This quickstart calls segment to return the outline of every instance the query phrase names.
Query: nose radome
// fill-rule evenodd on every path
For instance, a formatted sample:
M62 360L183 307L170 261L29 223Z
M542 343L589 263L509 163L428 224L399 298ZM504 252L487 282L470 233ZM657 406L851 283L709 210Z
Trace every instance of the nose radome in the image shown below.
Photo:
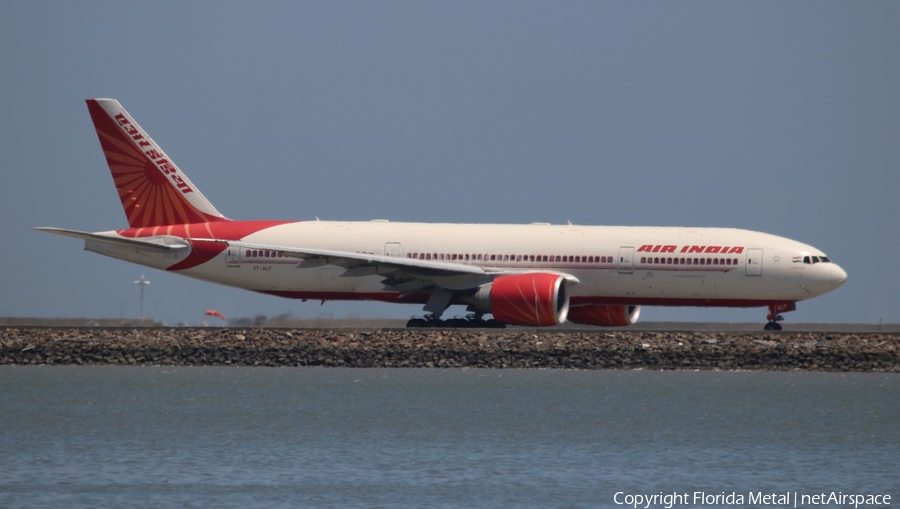
M833 290L843 285L846 281L848 276L846 272L839 266L837 264L833 264L831 268L831 283Z

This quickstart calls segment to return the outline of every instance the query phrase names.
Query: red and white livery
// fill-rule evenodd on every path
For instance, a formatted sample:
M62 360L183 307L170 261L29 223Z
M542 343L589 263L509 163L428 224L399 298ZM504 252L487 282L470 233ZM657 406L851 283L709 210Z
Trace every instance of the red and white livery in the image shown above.
M586 325L623 326L635 323L642 306L769 307L768 329L779 329L780 313L795 309L795 303L830 292L845 282L848 275L817 248L792 240L754 231L720 228L622 227L536 224L522 225L397 223L380 220L363 222L231 220L222 215L123 108L113 99L90 99L86 102L130 227L126 229L94 233L52 228L38 230L84 239L85 250L211 282L287 298L326 300L367 300L425 304L426 318L410 320L411 327L441 324L440 317L450 305L466 305L473 314L468 325L509 324L546 327L568 321ZM482 321L483 314L493 314L494 320Z

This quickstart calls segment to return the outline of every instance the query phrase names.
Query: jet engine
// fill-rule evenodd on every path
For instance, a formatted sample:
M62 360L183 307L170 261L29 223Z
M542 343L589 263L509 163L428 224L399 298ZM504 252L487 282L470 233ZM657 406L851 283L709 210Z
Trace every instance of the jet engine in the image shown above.
M471 302L477 311L483 313L492 313L495 320L503 323L530 326L551 326L565 322L569 308L569 296L566 290L566 279L560 275L545 273L529 273L517 275L498 276L491 283L481 286L475 294Z
M569 309L568 320L575 323L590 325L609 326L628 326L637 322L640 314L640 306L612 305L605 305L588 304L573 306Z

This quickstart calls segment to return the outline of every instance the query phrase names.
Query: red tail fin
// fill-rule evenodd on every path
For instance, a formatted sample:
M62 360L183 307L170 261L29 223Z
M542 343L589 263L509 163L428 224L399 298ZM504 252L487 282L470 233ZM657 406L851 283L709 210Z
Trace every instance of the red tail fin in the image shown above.
M114 99L87 99L87 105L119 195L130 227L135 228L219 221L227 221L141 128Z

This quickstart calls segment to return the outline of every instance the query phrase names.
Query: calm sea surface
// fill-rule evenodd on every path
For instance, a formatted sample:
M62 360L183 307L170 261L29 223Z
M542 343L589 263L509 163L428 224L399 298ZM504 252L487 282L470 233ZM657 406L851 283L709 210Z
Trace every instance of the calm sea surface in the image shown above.
M607 371L157 367L0 367L0 508L52 507L83 508L155 507L615 507L614 494L704 491L713 494L753 491L815 493L828 492L889 494L900 505L900 376L880 374Z

